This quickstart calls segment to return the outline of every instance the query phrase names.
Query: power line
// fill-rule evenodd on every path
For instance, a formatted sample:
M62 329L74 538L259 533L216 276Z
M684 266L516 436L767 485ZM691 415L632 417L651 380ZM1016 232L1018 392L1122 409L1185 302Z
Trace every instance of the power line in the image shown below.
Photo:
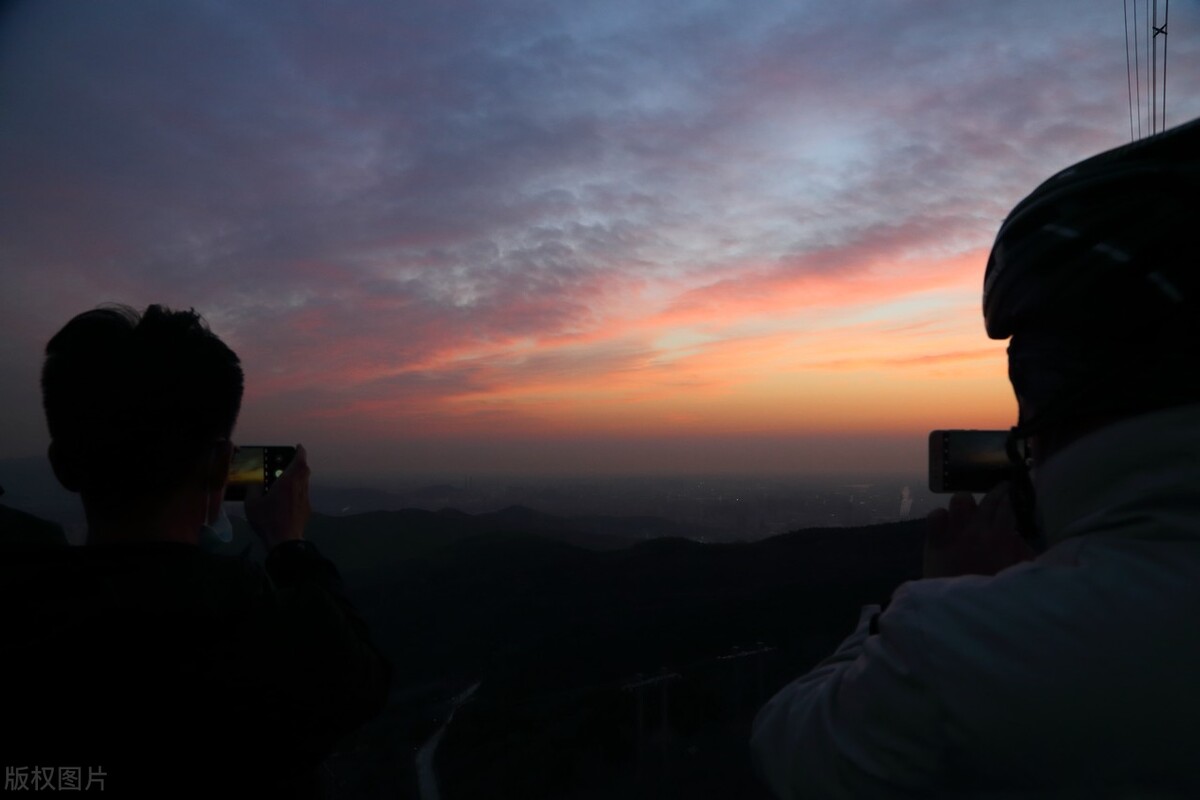
M1129 113L1131 137L1132 142L1134 139L1133 90L1132 81L1132 69L1130 61L1129 32L1129 23L1128 0L1123 0L1124 9L1125 44L1127 64L1127 85L1129 100Z
M1149 133L1152 136L1154 132L1154 117L1151 110L1153 96L1152 87L1152 76L1154 67L1153 61L1148 61L1147 78L1147 117ZM1151 47L1151 31L1152 27L1150 23L1150 0L1145 0L1144 15L1146 20L1145 31L1145 50L1148 59L1150 59Z
M1166 129L1166 108L1167 40L1169 16L1169 0L1163 0L1163 14L1159 25L1159 0L1145 0L1142 9L1144 24L1139 21L1139 0L1132 0L1132 26L1130 22L1130 1L1123 0L1123 21L1126 39L1127 90L1129 97L1131 139L1140 139L1144 135L1153 135ZM1141 60L1142 44L1138 40L1145 35L1144 50L1146 57L1146 103L1144 116L1141 97ZM1160 61L1158 51L1159 37L1162 37L1162 56ZM1131 63L1129 41L1133 41L1133 55ZM1136 115L1137 121L1136 130L1132 120ZM1145 119L1145 130L1143 130L1143 115Z
M1157 132L1157 123L1158 119L1157 108L1157 74L1158 70L1157 49L1158 32L1157 23L1158 0L1153 0L1153 15L1150 21L1151 38L1152 42L1151 68L1151 134Z
M1138 51L1138 40L1139 32L1137 28L1137 6L1138 0L1134 0L1133 5L1134 37L1133 35L1135 58L1134 64L1136 81L1135 82L1137 102L1137 117L1138 139L1142 137L1142 110L1140 95L1140 55Z
M1168 41L1167 32L1167 28L1169 13L1169 0L1164 0L1164 16L1161 31L1163 38L1163 71L1162 94L1162 125L1164 130L1166 127L1166 90L1167 46ZM1159 31L1155 31L1157 36Z

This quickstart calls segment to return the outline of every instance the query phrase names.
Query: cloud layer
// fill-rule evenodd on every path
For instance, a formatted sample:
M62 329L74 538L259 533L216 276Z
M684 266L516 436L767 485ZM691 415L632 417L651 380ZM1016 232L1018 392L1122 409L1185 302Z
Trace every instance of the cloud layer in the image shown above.
M3 455L42 448L35 383L39 349L70 315L106 300L196 306L245 359L249 391L241 428L248 436L319 441L343 464L370 448L399 453L417 441L429 453L518 440L548 468L566 469L576 457L550 446L567 438L713 440L715 454L738 436L917 435L929 426L1007 425L1014 409L1004 381L1003 346L986 341L977 310L986 247L1007 210L1043 178L1070 162L1129 139L1123 27L1118 13L1090 2L856 4L544 2L268 3L143 0L118 4L25 3L9 7L0 36L0 260L7 341L0 348ZM1182 76L1200 68L1200 9L1191 3L1172 14L1171 70ZM1200 95L1180 81L1170 98L1176 122L1200 113Z

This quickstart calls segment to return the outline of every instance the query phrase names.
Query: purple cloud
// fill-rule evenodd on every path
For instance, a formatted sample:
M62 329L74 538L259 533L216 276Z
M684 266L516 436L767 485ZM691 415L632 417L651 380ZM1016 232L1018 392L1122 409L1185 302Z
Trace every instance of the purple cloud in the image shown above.
M71 314L107 300L197 306L246 358L254 400L276 411L257 418L352 415L357 404L406 403L431 420L455 398L573 373L595 376L655 358L671 312L711 297L752 297L807 276L855 276L872 259L948 259L985 248L1011 205L1057 168L1128 138L1122 21L1091 2L903 5L878 1L831 8L791 4L470 2L346 3L145 2L119 4L23 3L9 9L0 33L0 264L8 342L0 352L0 402L14 411L0 430L0 451L40 449L35 370L42 344ZM1185 76L1200 66L1200 44L1172 39L1172 69ZM1170 99L1176 121L1200 113L1200 95L1180 80ZM1200 21L1200 8L1185 4L1171 18L1180 31Z

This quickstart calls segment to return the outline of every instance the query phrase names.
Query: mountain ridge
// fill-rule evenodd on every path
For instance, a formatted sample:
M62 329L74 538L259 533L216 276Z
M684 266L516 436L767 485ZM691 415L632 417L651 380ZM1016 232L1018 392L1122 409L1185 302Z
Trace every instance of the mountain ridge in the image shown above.
M750 542L716 543L666 536L630 541L591 533L573 521L517 505L487 514L410 509L341 516L313 515L307 537L338 566L351 599L396 671L389 709L352 736L328 763L350 797L396 796L379 786L414 787L412 765L395 761L396 752L413 752L441 722L450 699L476 682L479 690L456 714L436 755L443 797L659 797L665 779L679 797L764 797L744 755L752 715L774 691L824 658L851 629L862 604L885 602L900 583L919 577L923 520L847 528L806 528ZM231 556L260 546L244 520L235 518L235 539L222 550Z

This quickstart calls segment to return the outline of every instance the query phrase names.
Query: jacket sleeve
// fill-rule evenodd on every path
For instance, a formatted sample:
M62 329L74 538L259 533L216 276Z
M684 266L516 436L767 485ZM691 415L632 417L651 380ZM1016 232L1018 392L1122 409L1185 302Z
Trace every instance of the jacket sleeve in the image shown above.
M264 566L272 587L269 593L268 662L278 675L266 685L279 728L293 749L317 759L329 754L340 739L378 713L386 703L391 680L391 666L371 641L367 627L347 599L336 567L305 540L279 544L269 552Z
M857 798L921 796L939 785L945 748L937 703L927 684L928 676L921 659L924 646L914 599L901 586L887 611L877 618L878 634L871 633L871 622L880 607L865 606L856 629L829 658L779 692L756 716L751 746L760 775L778 798Z

